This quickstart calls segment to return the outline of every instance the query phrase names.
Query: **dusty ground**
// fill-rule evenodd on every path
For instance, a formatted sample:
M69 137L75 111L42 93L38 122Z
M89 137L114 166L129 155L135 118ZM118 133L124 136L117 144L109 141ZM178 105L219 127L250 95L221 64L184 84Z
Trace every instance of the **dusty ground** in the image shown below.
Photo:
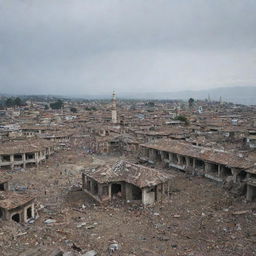
M96 250L99 255L108 255L107 249L111 240L116 240L121 247L114 255L159 256L183 255L190 256L243 256L251 256L256 255L256 203L246 203L243 197L235 198L229 194L216 184L204 178L196 177L189 178L182 173L175 171L171 171L175 178L172 183L170 198L150 208L146 208L136 205L128 205L118 201L112 203L108 206L101 206L97 205L81 191L72 191L72 185L80 186L81 182L81 169L96 164L117 160L117 158L103 157L99 158L80 154L83 158L82 162L76 155L69 152L62 152L55 155L39 168L32 168L13 173L12 187L23 186L28 187L27 191L37 196L37 206L39 217L33 224L20 225L13 222L0 222L0 256L18 255L29 248L34 248L42 246L61 248L65 251L72 251L76 256L90 250ZM44 221L50 218L57 220L52 224L45 224Z

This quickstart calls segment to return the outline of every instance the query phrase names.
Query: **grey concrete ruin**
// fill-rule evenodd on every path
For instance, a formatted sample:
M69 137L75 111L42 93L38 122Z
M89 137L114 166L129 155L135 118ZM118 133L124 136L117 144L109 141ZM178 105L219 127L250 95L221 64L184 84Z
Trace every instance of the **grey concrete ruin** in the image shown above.
M158 170L134 164L125 161L121 161L112 166L101 166L97 168L94 168L82 174L83 190L99 202L108 201L117 198L123 199L127 201L133 202L135 201L140 202L145 205L153 204L155 201L159 201L169 194L169 182L172 176L159 171Z
M4 220L7 221L11 220L15 221L19 223L25 223L29 221L31 219L35 217L34 204L34 197L32 197L26 194L20 194L10 191L9 190L9 184L10 178L7 176L2 176L0 179L0 220Z
M52 143L46 142L37 141L34 141L30 142L23 143L19 142L11 142L2 144L0 148L0 167L3 168L12 169L15 167L21 167L25 168L26 166L33 165L37 166L41 162L46 160L54 151L54 147Z
M34 198L27 195L20 194L9 191L3 191L1 192L0 193L0 219L8 221L8 220L12 220L17 222L20 223L25 223L29 221L30 219L35 217L34 212Z
M173 168L196 175L200 175L218 182L224 183L231 180L234 184L242 185L246 185L246 180L248 176L248 170L255 164L247 159L228 152L192 145L188 143L180 142L173 140L161 140L154 143L142 144L139 159L154 165L159 164L169 168ZM249 190L252 185L248 185Z

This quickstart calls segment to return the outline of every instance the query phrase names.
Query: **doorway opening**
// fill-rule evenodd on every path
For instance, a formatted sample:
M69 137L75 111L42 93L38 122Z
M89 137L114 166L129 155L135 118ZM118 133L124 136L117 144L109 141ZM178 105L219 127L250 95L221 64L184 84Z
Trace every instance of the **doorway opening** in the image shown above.
M27 219L33 218L32 217L32 209L30 206L27 210Z
M138 187L136 186L132 186L132 199L135 200L142 200L142 190Z
M122 184L112 184L111 186L112 196L118 194L122 192L121 185Z
M12 220L18 223L20 222L20 214L16 213L18 214L14 214L12 217Z

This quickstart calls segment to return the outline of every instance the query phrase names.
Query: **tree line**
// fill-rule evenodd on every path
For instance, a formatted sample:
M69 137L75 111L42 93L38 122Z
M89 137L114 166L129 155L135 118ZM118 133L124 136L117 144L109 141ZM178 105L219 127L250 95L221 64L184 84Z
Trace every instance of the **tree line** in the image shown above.
M11 98L8 98L5 100L3 105L6 107L19 107L24 106L27 104L18 97L14 98L10 97Z

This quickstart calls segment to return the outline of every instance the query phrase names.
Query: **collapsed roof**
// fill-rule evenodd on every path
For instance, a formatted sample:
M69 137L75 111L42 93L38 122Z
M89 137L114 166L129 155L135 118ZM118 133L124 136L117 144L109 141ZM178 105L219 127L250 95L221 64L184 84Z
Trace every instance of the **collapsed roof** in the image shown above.
M210 148L197 146L182 142L174 140L166 139L162 139L152 143L142 144L141 147L149 148L163 151L171 153L174 153L195 158L200 159L218 164L220 164L231 167L245 169L249 168L255 164L253 162L245 158L232 153L221 150L217 150Z
M14 209L18 207L22 206L34 200L34 197L29 196L31 195L24 194L20 194L10 191L1 191L0 194L0 208L6 209L9 210Z
M4 174L1 173L1 169L0 172L0 184L2 184L10 181L11 180L11 176Z
M0 146L0 154L13 154L22 153L33 152L37 152L44 149L45 148L50 147L54 145L52 142L47 141L37 139L39 140L22 140L10 142L2 143Z
M96 168L91 169L84 174L89 177L95 180L100 183L119 182L123 181L132 184L141 188L154 186L165 182L173 177L172 175L164 173L158 170L143 166L127 162L128 161L119 161L112 166L106 165L108 166L100 166Z

